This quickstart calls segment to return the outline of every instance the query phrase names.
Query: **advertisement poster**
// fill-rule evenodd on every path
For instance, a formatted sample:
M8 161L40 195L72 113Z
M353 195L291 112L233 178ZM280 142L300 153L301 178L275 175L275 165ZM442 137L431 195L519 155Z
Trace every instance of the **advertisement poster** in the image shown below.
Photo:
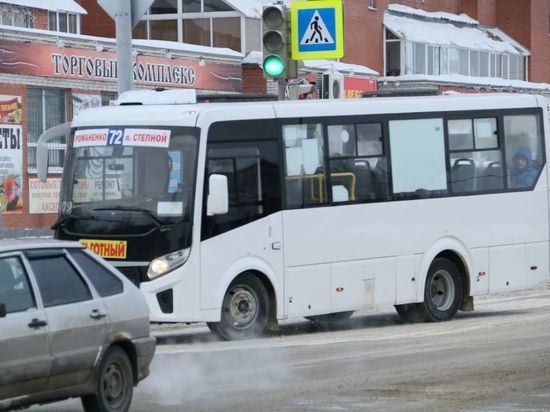
M29 179L29 214L38 214L57 213L58 211L59 200L61 185L61 178L49 178L46 182L42 183L37 179Z
M346 76L344 79L344 83L345 97L349 99L350 98L362 98L364 93L371 92L376 92L377 88L377 83L375 79L357 78Z
M92 94L73 94L72 98L73 106L73 117L77 115L80 111L88 108L101 107L101 96Z
M23 140L22 133L22 105L20 96L12 96L0 95L0 213L21 213L23 208L22 171Z

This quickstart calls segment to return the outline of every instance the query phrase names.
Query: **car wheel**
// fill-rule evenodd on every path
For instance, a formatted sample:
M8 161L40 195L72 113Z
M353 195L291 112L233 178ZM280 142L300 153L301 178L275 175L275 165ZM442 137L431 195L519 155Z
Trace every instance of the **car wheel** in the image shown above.
M97 385L95 394L82 397L82 403L83 407L86 412L124 412L128 411L132 399L134 382L131 364L127 354L121 348L115 347L111 347L106 353L101 363Z
M249 274L244 274L236 279L229 287L224 297L221 314L221 318L220 322L208 323L208 326L212 332L222 339L227 340L234 340L252 338L260 336L264 331L268 322L269 306L269 299L267 291L264 285L256 276Z
M335 323L347 320L353 315L354 311L344 311L346 312L341 312L322 315L312 316L305 317L306 319L316 323Z
M453 318L458 310L463 291L463 287L460 274L456 266L450 260L443 258L437 258L432 263L429 269L426 281L423 303L415 303L395 306L398 313L402 318L410 322L414 322L431 321L429 322L444 321Z

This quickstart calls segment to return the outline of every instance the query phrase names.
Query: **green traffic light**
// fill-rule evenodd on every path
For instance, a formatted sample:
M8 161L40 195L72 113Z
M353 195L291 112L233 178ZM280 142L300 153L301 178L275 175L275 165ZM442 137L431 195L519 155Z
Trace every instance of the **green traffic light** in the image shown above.
M263 67L264 71L268 76L277 77L283 74L285 70L285 66L281 58L277 56L272 55L264 58Z

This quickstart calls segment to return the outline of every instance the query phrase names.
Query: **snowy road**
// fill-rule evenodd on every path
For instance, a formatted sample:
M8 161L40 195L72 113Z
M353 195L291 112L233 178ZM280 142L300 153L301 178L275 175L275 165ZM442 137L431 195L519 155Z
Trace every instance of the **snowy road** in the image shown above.
M391 309L378 314L359 314L332 330L322 330L307 321L283 325L282 336L241 342L221 342L214 340L204 327L155 328L165 344L159 346L150 377L137 388L132 411L361 411L446 411L453 410L486 411L550 411L550 282L538 288L523 292L477 299L475 313L460 313L454 321L437 324L404 324ZM80 402L73 400L58 404L32 408L31 411L80 411ZM167 336L178 344L166 344Z

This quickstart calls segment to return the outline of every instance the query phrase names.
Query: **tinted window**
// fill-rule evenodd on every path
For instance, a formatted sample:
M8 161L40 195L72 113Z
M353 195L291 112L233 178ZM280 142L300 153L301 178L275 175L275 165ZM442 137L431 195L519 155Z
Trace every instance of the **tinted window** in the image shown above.
M534 187L540 170L543 164L544 160L541 129L539 116L532 114L527 115L504 116L504 130L506 149L507 168L508 184L511 189L522 189Z
M19 258L15 257L9 257L7 258L0 258L0 302L6 305L7 313L22 312L35 307L35 303L27 275Z
M227 214L214 216L203 215L202 239L207 239L281 210L280 169L279 155L280 151L277 139L274 120L252 120L250 121L238 121L218 122L211 125L208 136L207 157L204 196L204 205L205 211L208 191L208 176L215 174L225 175L228 181L229 197L229 209Z
M42 298L45 307L49 307L89 300L91 299L91 294L87 286L75 269L67 260L64 256L59 256L48 257L29 257L31 266L36 278Z
M122 281L84 252L79 250L73 250L69 252L86 275L100 296L105 297L115 295L123 292L123 285Z

